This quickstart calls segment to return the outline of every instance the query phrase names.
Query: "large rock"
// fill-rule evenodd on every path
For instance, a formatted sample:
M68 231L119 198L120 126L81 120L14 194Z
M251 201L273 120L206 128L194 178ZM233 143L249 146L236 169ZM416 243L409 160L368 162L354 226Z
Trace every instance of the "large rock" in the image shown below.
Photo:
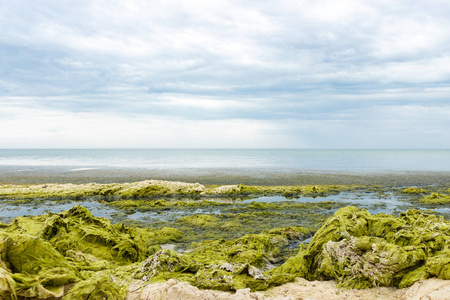
M397 217L383 214L371 215L367 210L360 210L355 207L346 207L339 210L321 226L309 244L306 250L302 251L297 257L287 261L284 265L272 272L280 275L281 271L293 270L295 276L301 276L311 280L320 280L335 279L343 286L355 288L365 288L379 286L390 286L407 287L419 280L434 276L444 279L449 279L449 272L450 226L442 217L437 217L414 210L410 210Z

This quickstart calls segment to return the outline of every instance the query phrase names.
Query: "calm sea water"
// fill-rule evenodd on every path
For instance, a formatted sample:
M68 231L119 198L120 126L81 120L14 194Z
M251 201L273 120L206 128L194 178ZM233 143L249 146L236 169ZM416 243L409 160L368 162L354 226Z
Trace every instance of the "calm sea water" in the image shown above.
M86 169L154 169L158 170L197 169L250 169L254 170L267 169L277 169L312 172L324 172L328 171L341 172L450 172L450 150L121 150L103 150L99 149L91 150L9 150L2 149L0 153L0 168L18 171L55 168L67 171L74 171Z

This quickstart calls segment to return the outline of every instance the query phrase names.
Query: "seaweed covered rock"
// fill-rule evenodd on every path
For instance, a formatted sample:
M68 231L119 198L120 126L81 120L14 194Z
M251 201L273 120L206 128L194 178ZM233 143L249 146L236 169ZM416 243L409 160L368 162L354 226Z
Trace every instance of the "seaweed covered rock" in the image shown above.
M204 264L214 264L231 263L250 264L260 268L264 268L269 263L277 262L281 253L280 248L288 244L287 238L281 235L273 234L249 234L237 239L227 241L223 239L220 240L206 241L199 243L193 243L189 249L189 255L195 256L196 260Z
M439 205L446 204L450 204L450 195L448 195L437 193L431 193L430 195L422 198L418 201L424 204L435 204Z
M95 183L83 184L73 184L69 183L63 184L18 185L0 185L0 198L44 199L49 198L61 199L65 198L72 199L80 199L86 197L117 198L148 198L165 196L170 197L182 195L194 196L205 192L205 187L198 183L191 183L155 180L146 180L141 182L123 183L99 184Z
M401 192L401 193L406 194L418 194L416 195L427 193L428 191L421 188L411 187L407 187L409 188L404 188Z
M206 228L215 227L219 226L219 221L221 220L217 217L213 215L190 215L192 216L187 216L179 218L177 222L196 228Z
M62 297L64 290L64 286L79 281L82 277L76 268L72 265L58 252L53 248L51 244L39 238L24 234L16 234L12 233L6 234L2 232L0 236L1 260L0 265L0 295L5 299L16 299L16 297L32 297L41 298Z
M142 239L149 234L140 228L127 227L120 224L114 225L107 219L93 216L86 208L78 205L63 213L44 215L36 217L20 217L15 219L10 227L6 228L6 231L13 232L19 232L34 235L50 242L57 251L64 255L69 251L77 251L93 255L99 259L102 259L120 264L141 261L146 258L148 244Z
M343 286L355 288L364 288L378 286L393 286L406 287L421 279L427 278L433 275L443 279L448 279L448 255L450 247L450 225L441 217L425 214L415 210L409 210L398 217L382 214L372 215L365 210L360 210L355 207L346 207L339 210L329 219L322 226L316 233L306 249L295 259L291 259L272 273L279 274L292 272L311 280L324 279L335 279ZM295 267L291 266L293 262L301 266Z
M150 279L157 275L162 275L162 273L175 273L179 272L194 273L202 266L190 257L186 255L180 254L172 250L168 249L164 249L159 251L158 251L143 262L142 263L139 272L135 276L135 278L144 279L142 280L146 281Z
M140 264L140 270L134 275L137 279L157 281L166 280L170 278L187 281L198 287L222 290L236 290L249 287L254 290L264 290L278 281L263 272L273 263L278 262L281 258L281 252L280 248L287 245L288 239L287 235L292 239L299 237L301 232L307 231L299 227L294 228L279 228L274 233L250 234L237 239L226 240L222 239L218 240L204 241L200 243L194 243L183 253L178 253L168 249L159 251Z
M151 241L147 242L150 237L167 233L176 234L167 228L154 233L140 228L127 227L122 224L113 225L108 219L95 217L86 209L80 206L75 206L71 209L58 214L50 214L34 217L18 217L9 225L0 228L0 298L4 299L29 298L37 298L41 299L62 297L67 289L72 286L69 293L63 297L70 299L86 299L87 295L96 295L97 299L122 299L126 291L133 269L123 271L120 266L129 267L132 263L146 260Z
M124 295L127 291L121 291L120 286L115 283L112 277L105 273L97 273L96 275L89 278L85 280L81 281L74 285L64 297L63 300L76 300L97 299L120 300L124 299Z

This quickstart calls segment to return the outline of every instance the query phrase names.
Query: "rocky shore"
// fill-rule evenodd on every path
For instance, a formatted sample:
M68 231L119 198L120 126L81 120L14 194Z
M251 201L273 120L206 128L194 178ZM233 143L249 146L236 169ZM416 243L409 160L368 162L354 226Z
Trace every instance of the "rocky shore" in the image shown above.
M450 221L426 211L410 209L397 215L371 214L365 209L331 202L274 204L251 202L242 206L230 206L225 214L195 214L181 217L163 227L136 226L132 224L114 223L105 218L95 216L82 206L84 199L91 198L127 211L129 208L163 212L179 207L201 208L227 205L223 200L252 195L279 195L285 197L324 197L350 191L375 191L383 197L383 189L358 185L260 186L235 185L221 186L151 180L143 182L110 184L83 184L2 185L0 191L1 201L27 202L45 198L54 201L76 199L81 204L59 213L17 217L10 224L0 224L0 296L4 299L265 299L448 299L450 272ZM446 207L450 191L447 186L401 188L396 191L415 203L437 207ZM322 222L319 214L305 226L273 227L286 209L292 211L290 218L305 211L312 215L315 209L331 210L335 212ZM169 245L184 242L184 247L177 249ZM258 231L257 222L268 223Z

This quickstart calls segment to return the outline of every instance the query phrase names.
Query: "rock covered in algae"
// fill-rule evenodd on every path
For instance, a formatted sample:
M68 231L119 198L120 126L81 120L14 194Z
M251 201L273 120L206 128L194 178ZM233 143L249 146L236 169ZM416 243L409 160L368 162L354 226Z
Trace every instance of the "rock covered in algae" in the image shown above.
M401 192L404 194L424 194L428 192L428 191L421 188L413 187L407 187L409 188L404 188Z
M61 297L64 291L64 286L81 280L82 276L75 266L71 265L60 253L53 248L51 244L37 237L25 234L6 233L0 232L0 245L2 252L1 256L0 277L0 294L3 299L16 299L17 296L42 298Z
M25 233L34 235L50 242L57 251L64 255L69 251L77 250L86 253L91 254L98 258L122 264L145 260L147 251L147 245L143 238L144 232L138 228L126 227L121 224L113 225L107 218L95 217L85 208L77 205L71 209L62 213L38 216L39 217L20 217L15 219L7 231L11 231Z
M69 183L63 184L16 185L0 185L0 198L27 199L45 198L64 199L80 199L86 197L93 197L109 199L120 198L132 199L143 198L153 198L186 196L190 197L201 196L226 196L265 195L282 195L292 197L297 197L301 195L316 196L328 194L335 194L345 190L351 190L357 188L362 188L363 186L342 185L310 186L247 186L242 184L236 185L206 187L198 183L190 183L170 181L154 180L138 181L140 182L99 184L95 183L83 184L73 184Z
M153 232L138 228L128 227L121 224L112 225L108 219L95 217L86 209L80 206L75 206L71 209L58 214L51 214L34 217L18 217L10 225L4 226L0 229L0 298L5 299L37 298L42 299L50 298L81 299L87 299L88 294L90 299L123 299L134 268L133 264L141 262L147 258L153 242L152 237L158 238L158 234L179 235L179 231L166 228ZM71 286L69 293L64 293Z
M450 224L440 217L424 214L417 210L409 210L398 217L382 214L372 215L365 210L360 210L355 207L346 207L339 210L329 219L322 226L316 233L306 249L300 252L298 257L289 260L282 266L271 272L275 274L281 274L285 271L311 280L324 279L336 279L342 287L363 288L378 286L391 286L406 287L421 279L436 276L442 279L448 279L449 274Z
M288 233L291 239L299 238L301 232L309 232L301 227L289 228L279 228L273 233L250 234L237 239L226 240L222 239L218 240L204 241L200 243L194 243L183 253L178 253L167 249L158 251L142 263L139 271L135 274L135 278L144 280L159 281L174 278L187 281L198 287L222 290L236 290L248 287L255 290L267 289L273 282L272 277L263 273L272 263L277 262L281 257L280 248L288 244L288 237L282 235Z
M422 198L418 201L424 204L450 204L450 195L449 195L438 193L434 192L436 193L432 193L428 196Z

